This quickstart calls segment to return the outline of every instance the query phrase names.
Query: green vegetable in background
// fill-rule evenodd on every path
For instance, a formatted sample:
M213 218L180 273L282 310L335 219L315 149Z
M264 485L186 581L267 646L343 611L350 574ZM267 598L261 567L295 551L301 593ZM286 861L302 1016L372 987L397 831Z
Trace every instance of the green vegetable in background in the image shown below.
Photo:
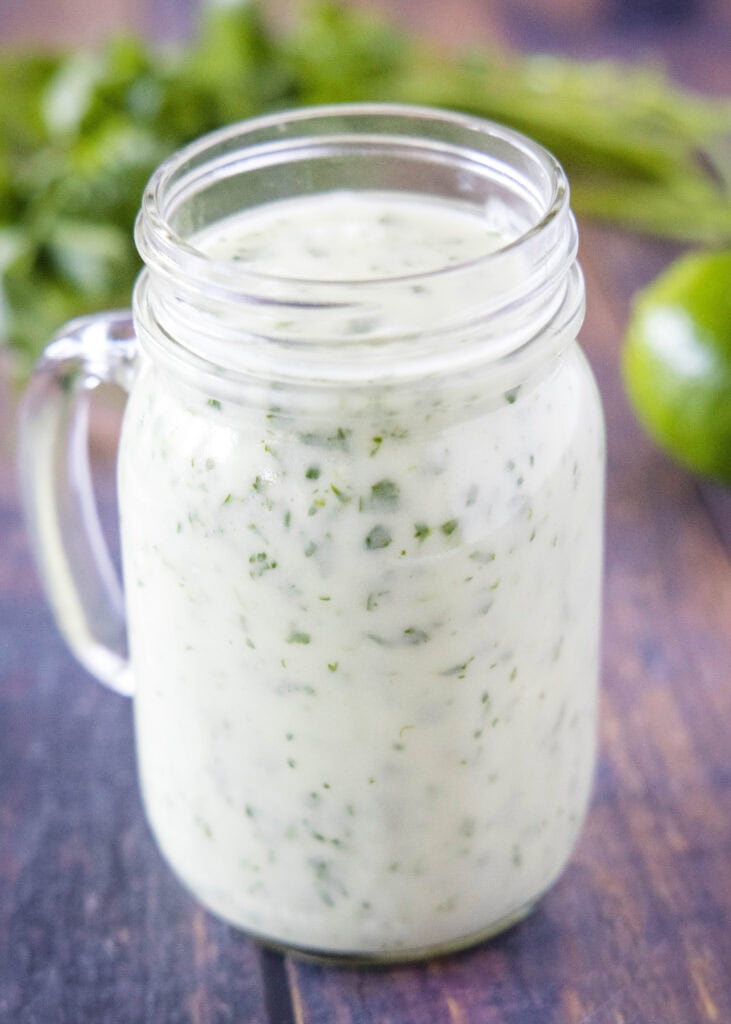
M548 57L503 57L483 49L458 59L412 38L380 18L333 0L319 0L304 7L288 29L275 29L264 19L264 0L209 7L196 39L188 47L158 50L131 36L115 39L97 53L0 55L0 303L0 333L18 353L23 371L62 321L80 313L127 304L139 263L132 242L132 225L146 180L167 153L208 130L269 110L313 103L366 100L403 101L463 109L514 125L549 146L564 164L572 182L574 208L628 227L691 241L722 245L731 241L731 154L726 150L731 132L731 103L686 95L659 73L604 63L584 64Z
M627 392L641 421L658 443L689 468L731 485L731 250L691 255L681 258L637 296L626 337L623 364Z

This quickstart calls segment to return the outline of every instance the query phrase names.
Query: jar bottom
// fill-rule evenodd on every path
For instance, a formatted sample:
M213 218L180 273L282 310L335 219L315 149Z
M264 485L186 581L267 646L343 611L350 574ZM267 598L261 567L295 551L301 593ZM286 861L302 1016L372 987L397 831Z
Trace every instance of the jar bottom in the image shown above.
M388 951L350 952L331 952L278 942L250 930L233 927L252 938L257 944L301 961L334 967L373 968L423 960L459 953L489 940L518 924L531 914L543 896L539 896L485 928L455 939L436 944Z
M198 887L191 883L168 850L148 813L148 819L159 850L175 877L188 894L212 916L243 936L247 937L262 947L302 961L330 966L371 968L418 961L455 954L485 942L518 924L529 916L564 871L568 860L567 856L539 890L523 903L484 927L455 937L423 945L406 945L396 948L357 950L331 950L301 945L274 937L236 920L229 908L203 896Z

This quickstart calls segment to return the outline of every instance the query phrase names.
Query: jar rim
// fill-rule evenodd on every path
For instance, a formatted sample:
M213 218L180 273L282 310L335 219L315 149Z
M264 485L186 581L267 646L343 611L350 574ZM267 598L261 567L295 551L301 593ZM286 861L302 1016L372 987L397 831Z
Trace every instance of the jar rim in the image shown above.
M495 362L521 348L548 323L579 328L584 302L569 285L569 272L576 262L577 234L569 206L569 185L559 162L542 146L513 129L473 115L437 108L385 102L311 106L265 115L227 126L204 136L170 156L149 179L136 225L136 242L148 269L138 290L139 306L155 313L160 335L226 371L346 381L391 376L395 357L404 357L403 378L458 363ZM506 243L469 259L412 273L355 280L275 276L229 260L215 259L189 240L199 231L243 209L237 204L222 213L217 205L244 200L243 210L271 202L269 180L289 172L298 159L309 169L325 167L332 154L346 156L356 168L360 145L379 175L396 174L396 189L407 195L455 199L478 210L485 201L513 220ZM347 319L389 309L393 300L402 304L406 287L427 284L453 299L455 281L467 303L444 302L440 321L377 336L341 330ZM281 337L270 328L286 308L304 327L295 338ZM273 200L327 191L317 185L295 189L285 180L287 190ZM475 339L478 322L483 333L479 345L461 345L457 359L450 339ZM251 199L256 181L267 181L267 199ZM233 181L232 199L220 203L221 182L227 188ZM531 319L513 331L517 310ZM265 347L241 345L242 337L267 343ZM416 169L415 183L404 173ZM225 315L210 317L212 306ZM207 197L196 211L198 196ZM342 183L329 190L350 188ZM241 193L241 180L250 191Z
M146 264L162 268L175 263L177 271L236 293L258 281L264 283L274 280L300 285L315 285L332 289L335 296L353 286L375 288L386 283L414 283L443 275L457 275L461 270L492 267L504 256L524 248L568 211L570 190L564 169L549 151L523 134L500 123L473 115L435 107L389 103L348 103L304 107L262 115L226 126L204 135L172 154L154 172L145 190L136 227L137 245ZM498 141L514 152L530 159L551 185L543 210L538 218L523 231L497 248L462 262L407 274L354 280L282 276L231 266L229 261L214 259L191 244L172 226L169 213L193 173L204 175L213 154L235 159L245 146L257 145L256 138L270 133L275 144L277 132L314 122L324 122L331 118L339 122L389 118L423 124L423 134L408 136L419 141L428 141L428 125L455 128L476 142L480 138ZM375 132L379 136L387 135L383 130Z

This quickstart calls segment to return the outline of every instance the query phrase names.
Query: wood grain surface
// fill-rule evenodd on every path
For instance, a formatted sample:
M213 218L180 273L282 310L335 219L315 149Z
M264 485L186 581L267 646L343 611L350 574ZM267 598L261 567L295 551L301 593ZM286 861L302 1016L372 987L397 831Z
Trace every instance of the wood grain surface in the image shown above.
M645 438L627 408L619 378L618 351L631 294L675 255L671 247L583 223L581 253L590 303L582 340L600 384L607 418L609 451L601 750L593 802L584 834L566 874L529 919L501 937L468 952L422 964L366 971L311 965L268 951L208 915L182 890L161 860L143 818L136 781L130 704L95 685L66 653L42 599L20 520L12 459L15 398L5 385L0 392L0 1023L8 1024L534 1024L731 1024L731 498L728 491L699 482L670 462ZM404 21L455 42L484 35L514 47L532 44L543 23L546 43L570 53L637 52L649 43L675 66L681 55L695 54L684 75L702 88L731 91L731 71L720 55L731 28L731 15L710 3L676 20L628 28L617 4L537 4L465 0L449 5L385 4ZM101 459L98 486L104 519L114 529L113 465Z

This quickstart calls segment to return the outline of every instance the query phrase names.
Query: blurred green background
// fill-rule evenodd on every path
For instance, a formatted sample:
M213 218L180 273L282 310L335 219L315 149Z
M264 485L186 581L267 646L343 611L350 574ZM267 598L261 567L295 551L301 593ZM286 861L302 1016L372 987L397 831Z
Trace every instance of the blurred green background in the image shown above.
M271 0L61 0L2 1L0 18L0 338L12 349L14 370L23 377L49 337L64 321L81 313L126 305L140 264L132 242L132 226L146 180L162 159L181 144L221 125L266 111L306 104L364 100L405 101L465 110L512 125L547 145L563 163L571 181L574 210L628 230L714 249L729 248L731 231L731 5L721 0L434 0L300 0L294 3ZM723 340L731 382L731 338Z

